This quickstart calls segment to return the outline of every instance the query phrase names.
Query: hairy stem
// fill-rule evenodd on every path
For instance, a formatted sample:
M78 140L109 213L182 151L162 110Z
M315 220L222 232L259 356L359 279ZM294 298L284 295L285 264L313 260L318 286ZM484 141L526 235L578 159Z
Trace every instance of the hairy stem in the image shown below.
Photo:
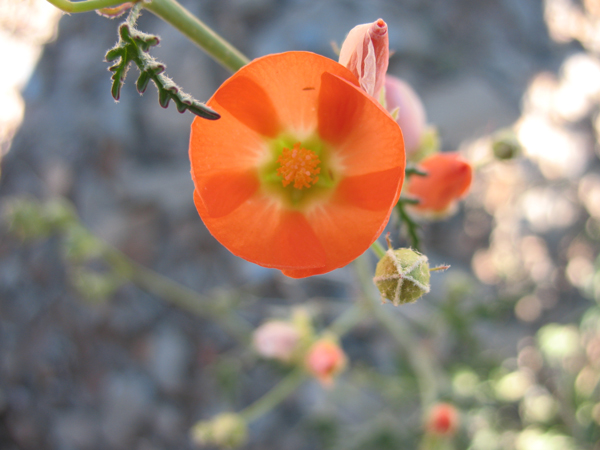
M105 246L103 253L104 258L120 276L136 285L140 288L200 317L207 316L217 321L230 333L245 344L249 342L252 328L248 323L229 309L225 298L221 299L205 297L190 289L164 276L133 261L116 249Z
M93 11L99 9L111 7L129 2L122 0L87 0L75 2L67 0L46 0L50 3L66 13L80 13Z
M396 342L405 352L418 384L421 400L421 404L424 410L433 404L436 400L438 395L436 374L438 372L431 357L421 347L413 335L407 323L403 324L398 323L397 316L392 315L384 308L376 304L377 302L373 295L373 286L370 272L366 259L363 255L354 262L362 288L366 299L365 304L369 311L381 324L389 332Z
M157 16L177 29L206 52L224 67L234 73L249 62L246 57L178 3L176 0L152 0L143 4L144 8L150 11Z
M376 240L371 246L370 248L379 259L383 258L385 256L386 252L385 248L384 248L380 242Z
M299 367L291 372L285 377L272 389L266 394L240 412L240 415L249 422L254 420L265 414L274 408L285 399L293 392L307 379L307 375L303 367Z

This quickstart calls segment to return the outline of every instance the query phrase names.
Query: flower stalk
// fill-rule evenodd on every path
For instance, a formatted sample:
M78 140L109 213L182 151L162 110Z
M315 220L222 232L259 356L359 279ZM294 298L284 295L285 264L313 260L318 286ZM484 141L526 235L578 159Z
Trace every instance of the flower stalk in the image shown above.
M144 8L151 12L177 29L224 67L232 72L236 72L250 61L245 56L182 6L175 0L152 0L144 4Z
M235 72L250 61L244 55L187 10L175 0L151 0L142 2L143 7L174 27L205 51L220 64L231 72ZM67 0L48 0L48 2L67 13L82 13L117 6L127 2L120 0L86 0L78 2Z

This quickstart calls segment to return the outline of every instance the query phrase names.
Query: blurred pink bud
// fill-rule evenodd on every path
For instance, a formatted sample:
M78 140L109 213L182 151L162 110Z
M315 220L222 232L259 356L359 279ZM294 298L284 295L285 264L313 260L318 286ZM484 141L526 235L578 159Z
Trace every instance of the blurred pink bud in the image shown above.
M299 333L295 327L290 323L282 321L270 321L263 324L254 331L253 338L253 343L256 350L261 357L272 359L276 359L285 362L289 362L293 355L300 338Z
M322 338L315 342L309 349L305 358L305 364L308 371L319 380L322 385L329 388L333 383L335 376L339 374L346 366L346 357L343 351L335 341L329 338Z
M374 22L356 26L349 33L342 45L339 57L339 63L346 67L358 78L361 88L368 94L376 98L384 85L384 81L389 61L389 41L387 25L381 18Z
M442 219L454 213L456 209L457 202L468 193L472 180L472 166L456 152L435 153L424 160L417 166L425 172L427 176L412 175L407 182L407 191L409 196L417 198L420 203L416 205L410 206L410 211L425 218L432 219Z
M457 410L453 405L446 403L438 403L432 407L427 418L426 428L426 432L440 436L450 437L454 436L459 425L459 414Z
M412 87L402 80L392 76L388 75L385 78L386 109L391 112L398 108L398 113L396 120L400 127L402 129L407 157L409 157L417 151L421 143L423 134L426 128L426 114L421 100Z

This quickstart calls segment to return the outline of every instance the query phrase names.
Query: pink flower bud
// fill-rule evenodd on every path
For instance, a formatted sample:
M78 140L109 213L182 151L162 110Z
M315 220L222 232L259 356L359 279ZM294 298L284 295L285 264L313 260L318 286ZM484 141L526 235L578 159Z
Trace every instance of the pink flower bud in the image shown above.
M368 94L376 98L384 84L385 75L387 71L389 60L389 41L387 25L381 18L374 22L356 26L349 33L342 45L339 57L339 63L346 67L358 78L361 88Z
M386 109L391 112L398 109L396 120L402 130L405 146L406 153L408 158L412 155L419 149L426 126L426 115L424 107L419 97L409 84L402 80L392 76L388 75L385 78Z
M290 323L282 321L270 321L263 324L254 331L253 338L253 343L256 350L261 357L272 359L276 359L285 362L289 362L295 351L300 338L298 330Z
M319 380L322 385L329 388L333 383L335 376L341 372L345 368L346 362L346 357L343 351L335 341L329 338L321 338L310 347L305 358L305 364L308 371Z
M453 405L446 403L438 403L432 407L429 413L426 424L426 432L439 436L450 437L454 436L459 425L459 414L457 410Z
M456 152L437 153L425 159L419 164L419 168L428 174L425 176L411 175L407 185L408 196L417 198L420 203L409 208L411 212L428 219L441 219L447 217L455 212L458 200L467 194L472 180L472 166Z

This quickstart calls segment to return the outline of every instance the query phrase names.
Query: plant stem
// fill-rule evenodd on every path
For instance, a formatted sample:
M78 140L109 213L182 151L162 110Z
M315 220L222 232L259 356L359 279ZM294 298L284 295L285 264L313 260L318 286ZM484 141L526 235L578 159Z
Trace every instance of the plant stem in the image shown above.
M404 203L411 203L411 200L405 201L404 199L400 199L396 206L399 216L400 220L406 224L408 230L408 234L411 242L411 246L418 251L420 250L420 239L418 233L418 229L419 225L412 219L405 209Z
M116 6L128 2L124 0L87 0L75 2L67 0L46 0L50 3L61 10L67 13L78 13L89 12L94 10Z
M385 256L386 252L385 248L384 248L380 242L376 240L370 247L371 249L379 259L383 258Z
M335 335L340 338L347 333L359 322L365 317L365 308L364 301L360 300L347 309L331 323L327 330L323 332L324 335L330 333Z
M244 344L250 342L251 325L229 309L225 297L220 300L206 297L168 278L135 262L119 251L109 246L105 246L103 255L108 264L121 276L146 291L181 308L199 316L207 316L218 321L226 330Z
M285 377L272 389L266 394L240 412L240 415L248 422L252 421L265 414L271 410L284 400L306 380L307 375L303 367L299 367L291 372Z
M157 16L177 29L206 52L224 67L234 73L249 62L246 57L178 3L176 0L152 0L143 4L144 8L150 11Z
M376 300L373 296L373 286L369 269L366 263L366 258L362 256L355 261L355 265L358 275L365 297L365 304L368 309L373 315L388 331L397 343L405 352L418 384L421 398L421 403L424 410L435 402L437 398L437 391L436 368L433 361L425 350L420 348L419 344L414 338L407 324L399 324L396 317L392 315L382 307L376 304Z

